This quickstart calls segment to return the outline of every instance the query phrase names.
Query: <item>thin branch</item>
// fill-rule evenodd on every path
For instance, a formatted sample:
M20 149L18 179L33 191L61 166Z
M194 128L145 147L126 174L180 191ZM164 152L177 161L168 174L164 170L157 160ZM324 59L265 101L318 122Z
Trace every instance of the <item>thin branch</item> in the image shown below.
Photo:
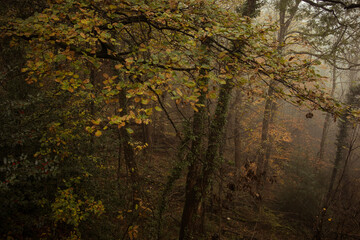
M164 111L167 118L170 122L176 133L176 136L182 141L183 141L182 136L180 132L177 128L175 124L169 114L161 100L160 96L157 93L151 86L148 86L148 89L153 92L156 96L159 103L163 111Z

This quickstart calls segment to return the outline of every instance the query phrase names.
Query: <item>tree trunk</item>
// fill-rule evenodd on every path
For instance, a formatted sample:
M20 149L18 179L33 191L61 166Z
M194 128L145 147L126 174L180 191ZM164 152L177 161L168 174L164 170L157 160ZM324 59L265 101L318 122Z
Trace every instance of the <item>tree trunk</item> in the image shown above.
M227 82L220 90L219 97L214 118L211 123L210 127L210 131L208 139L208 145L205 156L205 160L201 170L201 164L190 164L186 186L186 196L185 203L181 225L179 240L187 239L191 239L195 236L196 222L196 214L199 208L202 199L206 197L208 188L210 185L211 178L215 168L219 166L216 161L218 156L221 140L225 126L228 108L231 92L233 85L231 82Z
M120 137L122 141L122 146L124 154L124 159L129 173L132 191L132 198L133 206L134 208L137 202L136 198L139 192L139 175L137 165L135 159L135 154L133 148L130 144L131 139L130 135L126 129L126 127L122 127L121 129L120 127ZM127 113L127 105L126 90L122 89L119 95L119 102L123 109L123 114L126 115Z
M181 176L181 174L183 170L186 166L187 161L185 161L186 154L188 149L188 144L192 135L190 132L191 132L190 127L186 124L184 127L184 133L185 136L182 141L180 147L177 157L178 161L176 165L172 170L170 175L169 175L163 191L161 195L161 197L159 205L159 213L157 223L158 221L157 230L157 238L158 240L162 239L162 233L163 215L166 209L167 205L167 200L168 196L172 189L174 184Z
M258 156L258 157L257 175L262 177L260 178L265 178L266 172L265 166L267 165L266 161L268 160L266 157L270 158L270 155L266 153L270 153L272 147L271 144L269 136L270 124L272 124L272 119L274 119L270 116L275 113L272 110L274 102L273 98L274 92L274 86L277 84L273 81L271 81L268 91L267 97L268 97L265 103L265 106L262 126L261 143L260 150Z
M325 118L323 128L321 140L320 145L319 156L319 160L321 163L324 159L325 148L325 144L327 136L328 129L330 125L330 120L331 114L329 113L327 113ZM332 87L330 95L331 99L334 95L336 87L336 70L335 63L336 65L335 58L334 59L334 64L332 72Z
M191 238L195 234L196 226L195 227L197 211L200 203L201 198L200 189L199 190L201 179L201 171L202 143L202 139L204 135L204 129L206 113L205 105L206 101L206 92L202 90L199 99L199 104L203 104L205 106L199 107L198 111L194 113L193 122L192 137L191 152L187 156L186 161L190 164L188 168L188 172L186 181L185 198L185 202L182 215L179 237L180 240ZM199 82L200 87L207 86L208 84L208 78L203 76L207 76L207 70L201 67L200 72L201 78Z
M229 104L231 95L231 91L233 88L232 82L228 81L220 90L218 102L216 107L214 119L212 121L210 127L210 131L208 141L208 145L206 153L205 161L203 167L202 194L204 198L206 196L206 192L210 184L211 178L216 167L218 167L217 162L216 162L221 144L221 140L223 136L223 133L225 128Z
M263 119L261 139L260 150L258 156L258 168L257 173L260 179L265 179L267 170L268 162L271 156L272 146L272 140L270 137L269 133L274 120L274 115L276 111L277 107L276 102L274 99L275 92L275 88L277 84L274 80L270 80L265 106ZM279 17L280 27L278 35L278 46L277 50L280 55L283 54L283 50L285 42L285 38L289 27L295 15L299 5L301 1L297 0L287 20L285 20L287 10L289 1L287 0L279 0Z
M205 109L202 107L194 114L193 125L193 132L192 151L190 155L190 164L186 184L185 203L182 216L179 238L178 240L191 239L195 236L197 225L197 213L201 202L206 196L209 185L216 165L216 161L218 156L220 144L226 122L230 95L233 85L232 81L227 81L226 84L222 85L219 92L219 96L214 117L210 124L207 151L206 149L205 158L201 158L198 154L201 154L201 139L204 132ZM244 15L251 16L255 13L256 7L256 0L248 0L246 4L247 9ZM206 92L201 92L199 103L204 104L206 99ZM208 81L207 76L205 82L207 86ZM202 76L206 76L206 74L201 74ZM200 159L202 159L202 167L201 164Z
M240 134L240 120L239 109L241 105L241 93L238 91L236 91L236 96L234 106L234 116L235 114L234 121L234 159L236 171L236 177L238 177L240 168L241 166L241 162L243 149Z

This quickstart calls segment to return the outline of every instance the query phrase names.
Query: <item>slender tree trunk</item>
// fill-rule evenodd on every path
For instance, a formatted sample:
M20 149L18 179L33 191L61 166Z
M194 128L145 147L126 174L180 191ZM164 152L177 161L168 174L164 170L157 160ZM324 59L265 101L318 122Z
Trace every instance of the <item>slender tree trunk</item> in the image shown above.
M159 212L157 230L157 238L158 240L162 239L162 235L163 215L167 206L167 200L168 196L172 189L174 184L181 176L182 171L186 167L188 162L185 159L186 156L189 157L189 155L186 155L188 148L188 144L192 135L190 128L187 124L186 126L185 124L184 129L185 136L182 141L177 156L178 161L176 165L172 170L170 175L169 175L163 191L161 197L159 205Z
M261 139L260 150L258 156L258 168L257 172L260 179L265 179L267 170L268 162L271 156L272 146L272 140L269 133L272 125L274 121L274 115L276 111L277 107L275 99L275 88L278 83L271 79L269 86L267 94L267 98L265 104L264 114L263 118ZM290 15L286 21L285 19L289 0L279 0L279 17L280 27L278 35L278 52L280 55L284 53L283 52L285 42L285 38L289 27L295 15L299 5L301 1L297 0L292 10Z
M241 93L238 91L236 91L236 96L234 106L235 109L234 114L235 115L234 120L234 159L236 171L236 178L238 178L239 172L241 166L242 154L243 150L240 133L240 126L241 128L240 122L240 118L239 109L241 106Z
M265 178L268 174L269 176L269 163L273 147L273 138L270 134L268 137L268 145L265 152L265 160L264 166L263 168L264 176ZM270 121L269 131L271 132L273 129L273 124L275 120L275 116L277 112L278 105L276 101L273 101L271 107Z
M319 156L319 160L321 163L324 159L325 148L325 144L329 127L330 125L331 114L329 113L327 113L325 118L323 128L321 140L320 145ZM332 71L332 87L330 95L330 97L333 97L335 92L336 86L336 76L335 57L334 60L334 65Z
M268 164L266 162L267 160L266 156L270 158L270 155L265 153L270 153L272 147L270 141L269 133L270 127L273 112L272 111L272 107L274 103L273 97L274 93L274 88L276 84L274 81L271 81L268 91L267 96L268 97L265 103L265 107L264 112L262 127L261 142L260 150L258 156L258 167L257 172L260 177L261 175L261 178L265 178L266 172L265 166Z
M325 148L325 144L329 127L330 125L331 114L329 113L327 113L324 121L322 134L321 138L319 154L319 160L321 163L324 159Z
M136 198L137 198L139 191L139 175L137 166L135 158L135 154L133 148L130 144L131 138L129 133L126 129L126 127L122 127L121 129L120 127L120 137L122 141L122 145L124 156L125 163L127 167L129 173L132 191L132 199L134 207L137 202ZM127 114L127 105L126 90L122 89L119 96L119 102L123 109L122 113L125 115Z

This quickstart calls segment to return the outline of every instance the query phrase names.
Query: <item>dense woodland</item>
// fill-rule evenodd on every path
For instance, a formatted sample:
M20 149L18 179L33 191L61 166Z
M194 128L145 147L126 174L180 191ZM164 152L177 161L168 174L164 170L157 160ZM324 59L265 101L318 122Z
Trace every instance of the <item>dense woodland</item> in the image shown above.
M210 240L329 239L360 240L360 154L359 150L360 92L360 3L356 0L53 0L1 0L0 8L0 239L109 239L125 240L148 239Z

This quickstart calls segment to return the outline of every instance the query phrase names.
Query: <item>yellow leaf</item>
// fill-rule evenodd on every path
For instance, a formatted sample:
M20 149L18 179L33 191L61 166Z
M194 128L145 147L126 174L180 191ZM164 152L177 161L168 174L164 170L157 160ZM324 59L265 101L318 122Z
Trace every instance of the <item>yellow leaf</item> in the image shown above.
M150 100L148 99L142 99L141 103L144 105L148 104Z
M95 125L99 125L101 121L101 119L99 118L96 120L91 120L91 122Z
M85 19L82 19L80 22L85 25L89 24L89 20Z
M151 114L152 116L153 109L151 108L145 110L146 115L150 116Z
M96 137L98 137L102 135L102 132L99 130L97 130L95 134Z

